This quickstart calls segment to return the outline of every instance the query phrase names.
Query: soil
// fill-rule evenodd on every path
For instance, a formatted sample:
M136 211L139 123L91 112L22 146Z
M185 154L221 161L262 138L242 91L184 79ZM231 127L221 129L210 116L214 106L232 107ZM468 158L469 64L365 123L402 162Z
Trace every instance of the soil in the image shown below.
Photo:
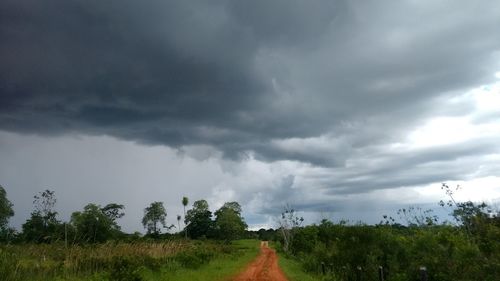
M260 255L250 264L249 264L245 270L233 279L233 281L287 281L286 277L282 271L279 267L278 262L278 258L275 251L268 247L268 241L262 241L260 247Z

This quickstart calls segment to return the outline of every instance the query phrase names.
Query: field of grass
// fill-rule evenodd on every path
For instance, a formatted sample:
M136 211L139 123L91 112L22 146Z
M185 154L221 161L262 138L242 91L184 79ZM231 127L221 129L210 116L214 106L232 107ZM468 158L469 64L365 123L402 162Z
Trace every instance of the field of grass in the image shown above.
M324 280L319 276L314 276L304 271L301 264L297 261L291 258L289 258L284 255L280 255L278 261L281 268L289 280L290 281L315 281Z
M210 241L179 241L124 243L108 243L96 245L78 246L72 246L67 249L62 244L36 245L31 244L0 246L0 271L2 275L2 280L10 281L27 280L71 280L75 281L86 280L202 280L221 280L238 272L258 254L259 241L255 240L242 240L236 241L231 245L226 245Z
M160 270L161 274L153 271L148 271L147 273L143 274L144 280L173 281L183 281L185 280L202 281L230 280L230 277L234 276L239 272L243 270L247 264L251 262L259 253L259 241L255 240L240 240L233 242L233 246L234 251L219 256L208 263L197 268L175 267L168 266L163 268Z
M319 276L314 276L309 273L305 272L301 264L297 261L292 258L285 255L277 250L278 258L279 256L278 262L281 269L282 269L289 281L317 281L324 280ZM276 243L271 242L269 247L276 249Z

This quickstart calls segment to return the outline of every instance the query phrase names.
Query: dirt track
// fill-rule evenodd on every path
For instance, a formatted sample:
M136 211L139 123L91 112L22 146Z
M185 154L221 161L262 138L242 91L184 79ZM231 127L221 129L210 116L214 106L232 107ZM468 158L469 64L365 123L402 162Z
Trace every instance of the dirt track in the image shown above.
M278 258L274 250L268 247L268 242L261 242L261 252L259 256L250 264L249 264L245 270L233 279L233 281L287 281L286 277L281 270L278 265Z

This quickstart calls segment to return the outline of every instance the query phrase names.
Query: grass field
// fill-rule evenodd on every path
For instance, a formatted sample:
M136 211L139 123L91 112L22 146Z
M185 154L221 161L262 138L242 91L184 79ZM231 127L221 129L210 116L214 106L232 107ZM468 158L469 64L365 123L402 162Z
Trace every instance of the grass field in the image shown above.
M173 267L168 266L161 269L160 273L149 270L143 274L144 280L179 281L189 280L196 281L205 281L228 280L239 272L259 254L259 241L255 240L240 240L233 242L234 252L220 255L208 263L197 268Z
M282 269L289 281L317 281L324 280L319 276L314 276L310 274L305 272L299 262L277 251L279 257L278 262L281 269ZM275 244L270 242L270 247L276 249Z
M66 249L62 244L38 245L37 244L0 246L0 271L2 275L1 280L9 281L30 280L54 280L58 281L67 280L79 281L84 280L129 280L133 281L142 280L223 280L233 276L252 260L256 257L259 251L259 240L244 240L234 241L232 245L227 245L210 241L179 241L124 243L110 243L88 246L73 246Z
M284 255L280 255L279 258L279 265L289 280L290 281L315 281L324 280L319 276L314 276L310 274L305 272L299 262L296 261L290 258L285 257Z

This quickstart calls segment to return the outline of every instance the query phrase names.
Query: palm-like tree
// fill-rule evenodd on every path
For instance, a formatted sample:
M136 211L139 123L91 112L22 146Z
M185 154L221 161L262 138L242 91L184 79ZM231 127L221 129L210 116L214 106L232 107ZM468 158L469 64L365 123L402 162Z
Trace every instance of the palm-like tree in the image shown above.
M184 196L182 199L182 204L184 208L184 218L186 218L186 206L188 205L189 201L189 199L188 198ZM185 233L185 237L187 240L187 230L186 228L184 229Z

